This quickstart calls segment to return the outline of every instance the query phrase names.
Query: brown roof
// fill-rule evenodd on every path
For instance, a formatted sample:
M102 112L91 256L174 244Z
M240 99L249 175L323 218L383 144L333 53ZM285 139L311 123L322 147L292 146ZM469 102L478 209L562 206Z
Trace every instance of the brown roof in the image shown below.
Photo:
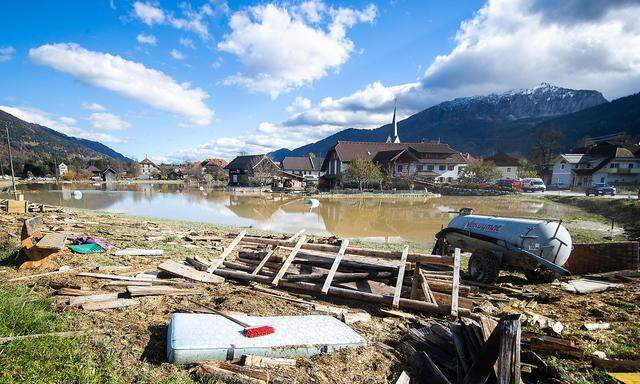
M153 166L157 168L157 166L152 161L147 158L143 159L145 160L140 161L140 164L148 164Z
M321 159L309 157L285 157L282 162L282 168L285 170L293 170L312 171L316 171L320 170L322 163Z
M396 150L401 150L410 147L419 152L426 153L454 154L458 153L446 144L438 143L396 143L374 142L357 142L339 141L334 147L341 161L345 162L349 162L358 157L362 157L366 160L372 160L378 152Z
M238 156L231 161L225 168L229 170L246 170L255 168L261 161L265 160L273 162L269 157L264 154L260 154L258 155L246 155Z
M503 152L498 152L492 156L484 159L487 162L493 162L497 166L503 166L501 167L510 166L517 166L521 163L518 158L511 156Z
M209 158L201 162L201 166L206 166L210 165L217 166L223 168L227 166L228 162L223 159L219 158Z
M94 165L90 165L86 170L91 172L94 173L101 172L100 169L99 169L95 166Z

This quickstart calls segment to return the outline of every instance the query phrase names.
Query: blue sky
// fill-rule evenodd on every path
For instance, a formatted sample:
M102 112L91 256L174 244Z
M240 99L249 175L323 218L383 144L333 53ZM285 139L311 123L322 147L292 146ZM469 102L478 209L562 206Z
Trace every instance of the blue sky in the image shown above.
M102 1L37 1L1 2L0 7L0 108L21 118L76 136L97 139L128 156L176 161L218 157L231 158L241 151L254 153L301 145L348 127L374 128L389 121L394 98L398 98L400 116L405 117L445 99L534 86L543 81L566 87L601 90L609 100L640 90L640 7L637 1L602 2L569 0L560 5L548 0L435 1L407 0L381 1L228 1L106 0Z

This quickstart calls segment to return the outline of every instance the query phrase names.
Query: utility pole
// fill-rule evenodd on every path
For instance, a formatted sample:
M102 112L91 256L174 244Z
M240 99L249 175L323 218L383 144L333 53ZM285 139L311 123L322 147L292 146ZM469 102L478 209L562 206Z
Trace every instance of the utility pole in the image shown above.
M5 125L7 140L9 158L11 171L12 181L13 192L14 198L16 201L18 199L15 181L15 177L14 170L12 155L10 143L10 138L9 134L8 125Z

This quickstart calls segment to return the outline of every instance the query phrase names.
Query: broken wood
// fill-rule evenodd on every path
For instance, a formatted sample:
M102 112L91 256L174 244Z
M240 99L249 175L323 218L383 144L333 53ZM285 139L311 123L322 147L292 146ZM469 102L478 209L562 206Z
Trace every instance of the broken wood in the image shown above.
M86 310L99 310L119 308L122 307L139 305L140 303L139 301L131 299L117 299L115 300L101 301L82 304L82 308Z
M293 249L272 281L271 284L277 286L280 280L284 275L292 263L298 252L306 240L306 235L301 235Z
M183 264L177 262L172 260L166 260L158 266L158 270L159 269L168 273L188 279L201 282L218 284L224 282L224 279L206 272L200 271Z
M263 368L272 368L280 366L296 366L296 360L288 358L278 358L261 356L253 355L242 355L242 361L243 365L250 367Z
M264 266L275 252L275 249L270 249L267 253L257 266L255 268L252 272L252 275L257 275Z
M169 296L184 295L188 295L197 294L198 292L191 290L185 290L167 286L134 286L127 286L127 290L130 296L134 297L145 296L151 296L164 295Z
M576 346L574 342L567 340L549 336L539 335L527 336L530 351L546 354L549 354L582 360L584 357L584 351Z
M73 306L84 305L82 304L97 302L114 300L118 298L119 294L117 293L106 293L102 294L98 294L83 296L74 297L69 300L69 306Z
M602 369L612 372L640 372L640 360L628 360L612 359L608 359L592 358L592 367Z
M394 294L392 304L393 307L398 308L399 304L400 297L406 264L409 251L409 246L405 245L402 253L398 269L398 276L396 282Z
M121 250L115 250L115 256L162 256L164 252L158 249L125 249Z
M243 238L246 234L246 230L242 230L230 244L229 246L225 247L223 251L219 257L214 261L211 264L207 270L209 274L213 273L225 260L231 253L238 244Z
M371 320L371 316L369 313L365 312L350 312L346 313L342 313L342 321L346 324L353 324L359 322L367 322Z
M285 240L285 241L290 242L292 242L297 238L302 235L306 230L304 229L302 229L290 237Z
M201 381L212 381L221 380L226 383L231 384L265 384L266 381L253 378L236 372L223 369L214 364L207 363L205 364L200 364L194 373Z
M458 314L459 301L458 298L459 294L460 276L460 265L461 251L459 248L455 248L454 259L453 273L451 307L451 316L457 316Z
M72 270L73 269L68 266L62 266L56 271L47 272L43 273L25 276L14 278L7 281L11 282L20 281L43 277L48 276L65 273L72 271Z
M424 294L426 301L431 303L438 304L437 300L436 300L434 295L429 284L428 280L424 277L422 273L423 271L419 270L418 277L419 282L420 280L420 285Z
M349 239L344 239L341 244L341 246L328 274L322 288L322 293L326 294L337 271L343 256L349 243Z

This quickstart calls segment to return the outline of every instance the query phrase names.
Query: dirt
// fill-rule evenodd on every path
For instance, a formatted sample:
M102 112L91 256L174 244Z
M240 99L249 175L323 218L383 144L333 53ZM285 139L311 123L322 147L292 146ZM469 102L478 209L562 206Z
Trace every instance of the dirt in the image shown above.
M128 265L132 268L122 274L156 270L161 260L169 258L179 261L190 255L210 256L217 254L210 243L193 243L182 240L183 236L190 233L222 236L229 243L228 233L237 233L238 229L207 224L153 220L99 212L65 209L64 213L42 213L46 226L78 236L92 235L105 239L119 248L138 247L164 249L164 257L116 257L112 251L100 254L76 255L66 252L56 258L57 265L70 265L75 271L89 271L100 265ZM368 346L355 349L347 349L310 358L299 359L296 367L278 368L273 371L274 382L289 383L380 383L395 382L401 371L407 368L407 360L399 348L399 343L409 326L425 325L437 321L445 323L453 319L437 318L418 314L417 322L386 316L377 311L376 306L349 301L315 297L311 301L356 310L366 310L374 316L370 322L352 324L355 330L368 341ZM519 279L514 279L513 287L537 294L534 311L561 321L565 326L563 337L575 340L589 354L595 350L604 350L612 356L633 356L633 346L640 345L640 332L632 332L629 325L640 318L640 288L636 280L624 284L622 288L597 294L579 295L567 293L552 285L526 285ZM78 328L96 330L96 339L105 344L124 366L134 367L148 373L151 378L160 379L174 372L192 368L175 366L166 362L165 343L167 324L173 312L195 310L196 306L183 297L142 297L140 306L92 312L67 307L63 304L68 298L57 296L57 310L74 312L73 320ZM223 310L244 312L253 315L299 315L321 313L307 307L257 292L250 285L229 281L219 285L200 284L201 295L190 297L200 302ZM79 286L102 292L124 291L124 287L105 286L106 280L81 277L69 273L11 283L30 287L34 292L54 296L56 286ZM0 232L19 236L22 216L1 215ZM0 268L0 275L5 280L34 273L37 271L18 271L14 260L10 256ZM610 321L613 329L588 332L580 329L584 322ZM18 239L4 234L4 249L18 248ZM146 241L147 236L162 236L162 240ZM566 362L569 369L576 369L575 362ZM260 233L250 229L249 234Z

